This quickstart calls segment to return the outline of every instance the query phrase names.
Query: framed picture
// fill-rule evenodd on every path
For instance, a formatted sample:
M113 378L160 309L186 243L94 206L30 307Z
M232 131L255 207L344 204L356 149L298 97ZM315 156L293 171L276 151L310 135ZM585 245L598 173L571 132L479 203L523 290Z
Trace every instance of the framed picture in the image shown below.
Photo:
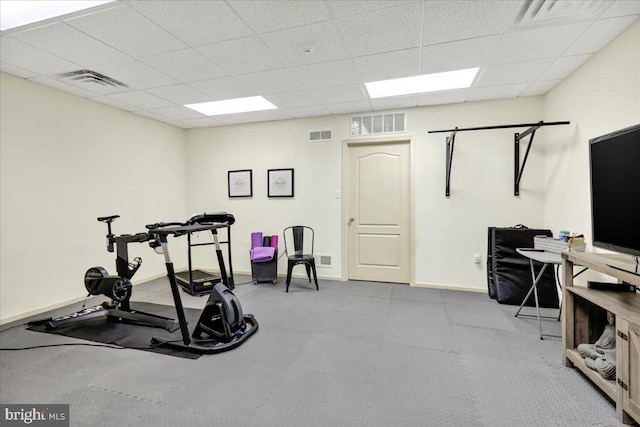
M236 170L232 171L228 171L228 193L229 197L252 197L252 170Z
M294 197L294 169L268 169L268 197Z

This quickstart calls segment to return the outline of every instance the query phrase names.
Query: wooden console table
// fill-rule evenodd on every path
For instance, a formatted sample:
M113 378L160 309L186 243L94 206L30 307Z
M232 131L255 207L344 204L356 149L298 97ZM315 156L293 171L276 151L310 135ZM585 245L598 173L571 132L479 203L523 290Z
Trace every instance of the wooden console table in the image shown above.
M564 279L562 328L563 362L565 366L578 368L613 400L616 406L616 418L625 423L640 422L640 294L628 292L596 290L581 286L573 286L573 266L577 265L591 269L636 286L640 286L640 276L616 269L610 266L617 266L633 272L635 267L630 256L615 254L605 254L570 252L562 254ZM615 314L616 340L616 380L604 380L598 372L588 368L576 349L579 343L595 343L607 324L607 312Z

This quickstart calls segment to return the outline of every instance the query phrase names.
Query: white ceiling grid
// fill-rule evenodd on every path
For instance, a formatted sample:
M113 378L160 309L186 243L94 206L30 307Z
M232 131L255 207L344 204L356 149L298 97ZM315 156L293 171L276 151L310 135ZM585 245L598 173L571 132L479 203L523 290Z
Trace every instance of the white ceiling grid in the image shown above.
M75 95L184 128L193 128L336 114L355 113L543 94L561 82L640 17L640 0L599 0L571 1L531 0L477 1L437 0L334 0L289 1L279 0L233 0L157 1L121 0L92 10L0 33L0 70ZM480 66L480 70L471 88L399 97L369 99L364 82L380 80ZM183 106L185 104L260 95L279 107L275 110L208 117ZM126 87L114 87L74 80L61 74L88 69L125 83Z

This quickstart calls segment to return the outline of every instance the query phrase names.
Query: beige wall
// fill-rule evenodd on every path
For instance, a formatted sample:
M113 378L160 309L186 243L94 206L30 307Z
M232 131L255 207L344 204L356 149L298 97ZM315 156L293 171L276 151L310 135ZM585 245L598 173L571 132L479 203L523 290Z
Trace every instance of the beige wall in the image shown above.
M485 263L488 225L508 226L523 223L535 228L543 225L544 179L541 149L534 146L523 178L520 197L513 197L513 130L486 131L459 133L455 147L451 198L445 198L445 134L428 134L429 130L538 121L543 118L543 97L526 98L407 109L407 133L413 135L415 150L414 156L416 284L482 290L486 288ZM319 269L319 276L342 279L342 225L346 218L342 211L342 200L336 198L336 191L342 190L342 145L349 136L350 115L188 130L187 210L192 213L204 210L228 210L238 219L234 228L234 267L236 271L250 271L249 256L251 231L280 234L286 226L303 223L316 229L316 252L332 255L333 267ZM266 188L267 168L295 168L295 197L291 199L268 199ZM255 195L249 199L229 199L227 195L227 170L253 169ZM308 130L333 129L333 142L307 143ZM484 261L479 265L473 263L473 253L481 253ZM278 271L286 273L286 265L283 258ZM544 129L537 138L547 135Z
M585 234L588 244L591 240L589 169L589 140L606 133L640 123L640 22L638 22L587 62L569 78L545 96L545 120L570 120L572 124L558 131L545 143L545 223L557 233L561 229Z
M86 269L93 266L102 266L115 275L115 256L105 251L106 226L96 221L97 216L118 214L122 217L114 223L114 232L118 234L142 232L146 223L185 217L185 132L180 129L67 94L2 73L1 78L0 191L1 245L0 280L0 318L4 320L83 297L85 293L83 278ZM164 266L163 259L144 244L129 248L131 257L141 256L145 261L136 278L142 279L163 274Z

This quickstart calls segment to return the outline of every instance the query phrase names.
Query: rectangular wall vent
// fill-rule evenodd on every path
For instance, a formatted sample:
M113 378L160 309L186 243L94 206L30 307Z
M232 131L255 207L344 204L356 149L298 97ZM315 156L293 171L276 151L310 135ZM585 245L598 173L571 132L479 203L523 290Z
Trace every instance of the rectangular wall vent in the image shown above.
M310 130L309 133L308 141L310 142L314 142L331 141L332 139L332 130Z
M405 113L389 113L385 114L354 116L351 119L351 136L374 134L377 134L399 132L404 132L406 128L406 118Z
M316 266L319 267L332 267L332 256L328 254L314 254L315 262Z

